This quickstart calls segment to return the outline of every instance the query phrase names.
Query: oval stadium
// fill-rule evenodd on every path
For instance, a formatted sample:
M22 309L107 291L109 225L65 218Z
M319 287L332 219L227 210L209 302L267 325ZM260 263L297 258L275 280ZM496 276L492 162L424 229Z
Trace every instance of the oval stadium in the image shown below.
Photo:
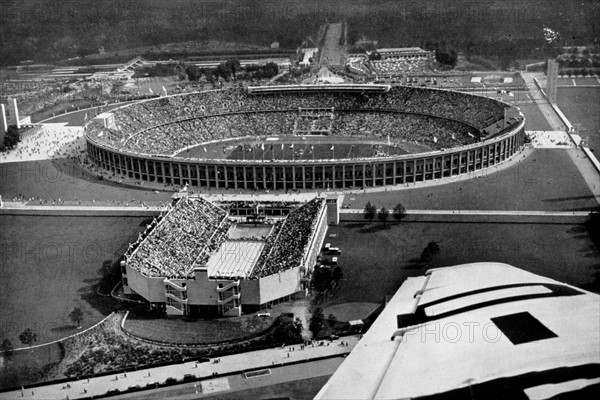
M414 87L364 84L341 84L337 85L301 85L261 86L224 90L216 90L161 97L128 105L100 115L85 125L88 157L99 168L115 176L170 185L189 185L193 187L262 190L345 189L416 183L460 175L498 165L521 151L525 142L524 118L519 109L506 103L485 97L447 90Z

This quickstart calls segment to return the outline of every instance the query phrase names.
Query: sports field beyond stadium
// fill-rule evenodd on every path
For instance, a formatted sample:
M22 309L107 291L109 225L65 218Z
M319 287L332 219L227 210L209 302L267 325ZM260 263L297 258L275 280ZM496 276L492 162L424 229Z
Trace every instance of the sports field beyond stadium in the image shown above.
M561 110L573 125L577 128L585 146L595 150L596 157L600 157L600 86L596 87L559 87L557 96L558 100L558 105Z

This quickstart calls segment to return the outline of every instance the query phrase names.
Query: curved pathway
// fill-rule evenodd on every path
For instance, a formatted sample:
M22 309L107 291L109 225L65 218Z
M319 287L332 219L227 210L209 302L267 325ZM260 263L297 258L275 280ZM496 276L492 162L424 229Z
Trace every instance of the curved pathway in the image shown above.
M195 378L203 378L216 381L219 376L263 367L268 368L280 367L294 363L325 357L331 357L350 353L360 338L356 335L339 339L332 342L326 341L323 346L315 345L309 345L301 349L300 345L281 347L255 351L220 357L218 363L214 361L203 363L189 362L128 372L124 374L112 375L79 380L67 383L52 384L8 392L0 393L0 399L67 399L88 398L94 396L102 396L111 390L125 391L130 387L138 385L143 388L148 384L163 383L169 378L174 378L181 382L184 376L191 375ZM223 377L219 382L228 390L228 377ZM341 346L341 341L349 346Z

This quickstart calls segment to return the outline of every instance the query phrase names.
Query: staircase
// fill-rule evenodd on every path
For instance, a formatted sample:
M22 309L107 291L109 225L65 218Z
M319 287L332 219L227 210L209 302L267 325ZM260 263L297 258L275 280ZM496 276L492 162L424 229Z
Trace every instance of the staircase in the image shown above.
M220 283L217 288L218 296L217 305L218 303L219 314L223 316L241 316L241 304L240 300L241 294L239 288L240 284L239 280L228 283L222 287Z

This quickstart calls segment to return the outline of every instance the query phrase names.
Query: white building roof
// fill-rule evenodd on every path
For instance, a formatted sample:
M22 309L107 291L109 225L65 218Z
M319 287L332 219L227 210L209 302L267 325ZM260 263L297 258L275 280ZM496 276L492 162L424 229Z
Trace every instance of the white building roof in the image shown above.
M562 392L597 384L600 373L600 296L505 264L495 263L474 263L428 271L425 276L407 279L353 351L317 395L317 399L392 399L432 396L437 398L454 397L469 397L474 391L481 398L500 395L498 388L514 391L515 395L547 398ZM589 365L595 365L591 378Z

